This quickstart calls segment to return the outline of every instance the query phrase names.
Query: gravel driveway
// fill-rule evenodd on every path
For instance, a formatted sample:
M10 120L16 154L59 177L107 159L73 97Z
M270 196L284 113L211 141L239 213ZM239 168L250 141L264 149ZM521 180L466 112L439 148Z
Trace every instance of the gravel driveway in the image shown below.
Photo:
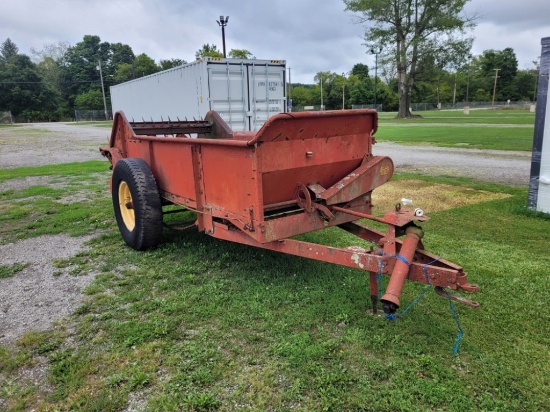
M388 142L378 142L373 149L374 155L385 155L391 157L394 161L397 171L408 172L417 172L432 175L442 175L466 177L482 181L527 187L529 183L531 160L531 152L506 151L452 148L428 146L406 146Z
M58 123L38 123L34 124L28 124L15 128L0 128L0 169L27 166L38 166L42 165L103 159L98 150L99 146L107 143L110 132L109 128L86 125Z
M49 328L55 320L65 317L80 304L82 297L81 292L93 279L93 275L77 277L66 274L54 277L53 259L73 256L84 247L84 241L91 237L73 238L64 235L40 237L0 246L0 264L29 263L28 267L11 278L0 279L0 344L13 344L18 337L27 330L41 330ZM387 155L393 159L397 170L441 175L464 176L486 181L523 186L528 186L531 153L490 151L467 149L442 148L426 146L405 146L381 141L374 146L374 155ZM42 123L25 125L15 128L0 128L0 169L102 159L97 147L106 144L111 129L83 124ZM43 178L29 178L12 181L0 182L0 192L9 189L18 189L43 183Z
M73 276L66 273L59 275L55 273L60 271L54 267L52 260L70 258L86 248L85 242L94 236L76 237L65 235L48 235L0 245L0 265L27 264L26 268L14 276L0 280L0 344L12 345L25 332L31 330L46 330L57 320L69 316L82 302L82 290L93 281L95 275ZM0 128L0 169L19 167L104 159L99 153L98 146L106 144L111 129L86 125L71 125L56 123L44 123L42 124L29 124L14 128ZM17 190L36 185L46 185L50 182L47 177L42 176L8 180L0 183L0 192L10 189ZM106 160L106 171L109 165Z

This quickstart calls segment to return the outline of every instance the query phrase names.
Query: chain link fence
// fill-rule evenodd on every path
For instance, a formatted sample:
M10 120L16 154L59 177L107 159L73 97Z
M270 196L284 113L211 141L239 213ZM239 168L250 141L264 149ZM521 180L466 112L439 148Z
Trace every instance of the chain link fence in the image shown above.
M378 111L378 112L382 112L383 110L383 105L381 104L375 104L377 105L372 104L368 104L366 105L352 105L352 109L374 109Z
M415 112L437 110L455 110L474 109L493 109L491 108L504 109L529 110L534 111L535 103L528 101L518 101L514 102L510 101L494 101L496 102L489 101L479 102L455 102L455 104L449 103L411 103L411 111ZM352 109L374 109L379 112L383 112L383 104L368 104L366 105L352 105ZM292 112L311 111L317 111L322 110L320 105L313 106L292 106Z
M480 102L474 101L476 102L457 102L453 105L452 103L411 103L411 111L447 110L463 110L464 108L475 109L490 109L494 108L503 109L507 109L533 110L534 103L527 101L519 101L515 102L507 101L494 101L496 102L488 101Z
M105 112L104 110L75 110L75 115L74 119L76 122L83 121L103 121L112 119L112 112L110 111Z
M314 106L292 106L291 111L294 112L311 111L315 111L326 110L326 106L316 105L312 105ZM352 109L375 109L378 111L382 111L384 105L380 104L375 105L371 104L368 104L370 105L352 105ZM342 110L340 109L332 109L335 110Z

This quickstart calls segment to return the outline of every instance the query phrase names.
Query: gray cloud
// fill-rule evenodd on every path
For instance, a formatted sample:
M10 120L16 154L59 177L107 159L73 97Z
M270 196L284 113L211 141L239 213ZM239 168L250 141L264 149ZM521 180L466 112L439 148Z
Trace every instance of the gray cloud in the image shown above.
M4 6L0 15L0 42L9 36L23 53L29 53L31 46L40 50L45 44L66 41L74 45L87 34L99 35L103 41L124 43L130 45L136 54L145 53L155 59L181 58L192 62L196 51L205 43L216 44L221 51L221 31L216 22L220 15L230 16L226 31L227 48L249 49L257 58L286 59L292 70L292 82L312 83L315 73L320 71L347 72L358 62L374 67L374 57L366 54L363 38L364 27L353 23L353 15L344 11L345 7L341 0L280 0L276 2L261 0L242 0L238 1L208 0L197 1L181 0L49 0L19 0ZM518 58L520 68L532 67L532 62L540 53L540 38L550 36L550 2L546 0L527 0L522 3L509 0L473 0L467 4L466 13L479 13L478 25L471 34L475 37L473 53L478 54L487 49L501 50L512 46Z

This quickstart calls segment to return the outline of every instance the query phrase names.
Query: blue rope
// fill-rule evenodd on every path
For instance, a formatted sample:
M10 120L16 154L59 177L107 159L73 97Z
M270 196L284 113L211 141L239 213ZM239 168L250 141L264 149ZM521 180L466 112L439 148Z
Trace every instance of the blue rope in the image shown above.
M399 314L395 313L393 314L385 314L385 318L389 321L396 321L398 317L402 317L431 289L433 289L433 285L431 285L427 271L427 266L439 261L441 257L438 258L423 265L423 271L425 276L426 282L428 286L414 299L412 303L408 306ZM453 349L454 354L458 354L460 341L464 333L460 323L459 318L456 312L449 293L445 291L448 300L451 313L457 325L459 331ZM379 283L382 274L382 264L380 261L379 268L379 272L376 277ZM410 264L401 255L397 255L397 258L401 260L405 263ZM379 299L381 294L380 282L379 284Z
M440 260L442 258L438 257L438 258L432 261L427 263L423 266L423 271L426 279L427 287L413 300L414 301L398 315L394 314L385 316L389 320L396 320L397 317L401 317L405 315L427 292L429 290L433 288L433 285L431 285L427 271L427 266L432 264ZM405 258L401 259L407 263L408 263ZM396 256L399 258L401 255Z
M401 317L405 315L422 297L426 294L428 290L432 289L433 287L432 285L428 285L413 301L413 302L399 314L399 317Z
M454 354L458 354L459 347L460 341L462 337L464 332L462 328L460 323L459 318L455 310L450 296L448 292L446 290L445 292L447 297L449 301L449 305L451 313L456 322L459 331L457 336L453 350Z
M408 266L410 266L410 262L408 262L406 258L399 254L397 254L396 258L404 263Z

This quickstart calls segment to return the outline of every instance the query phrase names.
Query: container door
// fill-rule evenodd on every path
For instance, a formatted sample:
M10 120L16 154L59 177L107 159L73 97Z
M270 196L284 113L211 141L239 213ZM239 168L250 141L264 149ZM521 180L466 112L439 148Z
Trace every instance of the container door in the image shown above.
M238 65L232 64L210 64L208 67L208 77L210 93L210 110L217 111L227 124L235 131L249 130L249 120L247 116L248 107L246 86L247 84L247 72L246 67L242 64Z
M285 104L285 66L253 65L248 66L249 96L249 110L248 114L249 118L250 130L254 131L259 130L268 118L278 113L284 112Z

